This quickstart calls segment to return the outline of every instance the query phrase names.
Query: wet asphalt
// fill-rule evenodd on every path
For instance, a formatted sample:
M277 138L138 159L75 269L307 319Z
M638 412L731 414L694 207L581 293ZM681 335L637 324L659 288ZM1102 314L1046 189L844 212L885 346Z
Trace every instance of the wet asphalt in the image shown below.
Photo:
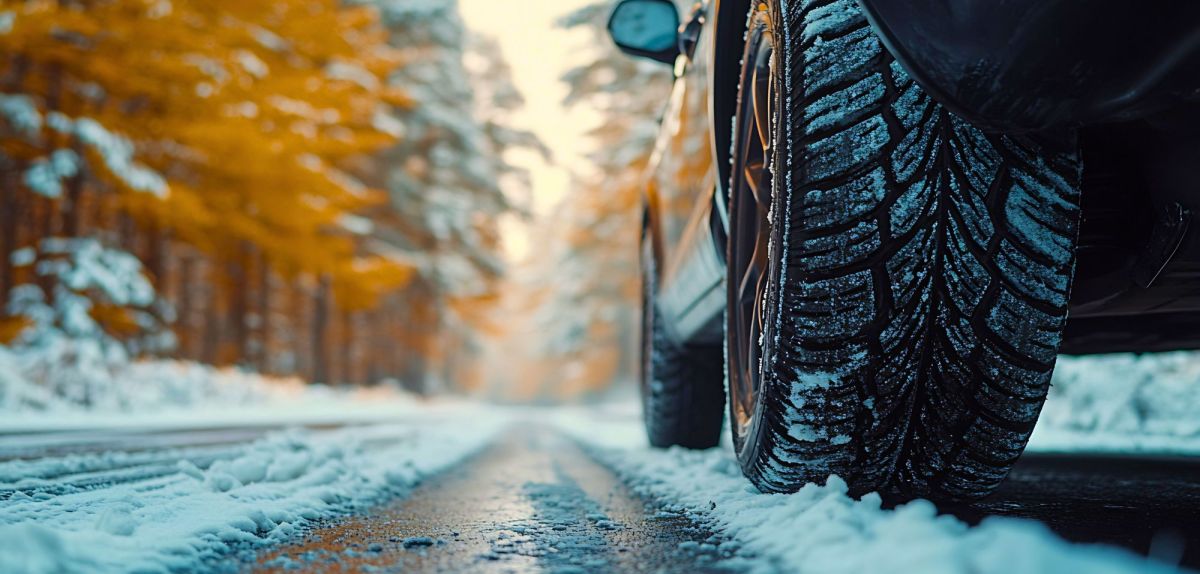
M320 528L304 541L261 555L246 570L256 572L541 572L562 573L619 572L733 572L753 558L738 554L735 541L724 540L683 515L637 496L571 440L548 428L524 427L510 431L483 453L413 491L411 495L369 513ZM994 515L1038 520L1070 542L1117 545L1166 563L1200 570L1200 459L1031 453L1024 456L1003 486L993 496L972 505L942 506L940 510L974 524Z
M1069 541L1080 543L1101 543L1120 546L1169 564L1176 564L1200 571L1200 458L1073 454L1026 453L998 491L983 501L967 506L944 506L940 509L973 524L989 516L1006 516L1031 519L1041 522Z
M409 496L361 515L319 528L303 541L262 554L245 572L545 572L566 574L600 572L737 572L734 546L683 515L636 496L609 471L563 435L545 428L512 429L482 453L453 469L418 486Z

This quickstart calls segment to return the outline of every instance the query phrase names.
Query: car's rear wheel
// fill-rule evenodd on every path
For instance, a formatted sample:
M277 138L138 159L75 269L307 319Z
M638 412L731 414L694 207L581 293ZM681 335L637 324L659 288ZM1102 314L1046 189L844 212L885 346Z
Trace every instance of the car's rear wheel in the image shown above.
M648 230L643 234L641 255L642 275L642 359L640 367L640 387L645 425L649 442L656 447L680 446L699 449L712 447L718 444L723 424L723 413L725 401L721 350L719 346L680 345L667 335L656 300L657 290L657 265Z
M727 370L731 427L741 469L761 490L786 492L837 473L857 492L880 490L944 499L973 499L990 493L1006 475L1024 448L1043 403L1065 321L1079 212L1079 170L1073 134L1013 136L983 133L933 101L884 50L853 0L754 2L747 33L734 148L728 260Z

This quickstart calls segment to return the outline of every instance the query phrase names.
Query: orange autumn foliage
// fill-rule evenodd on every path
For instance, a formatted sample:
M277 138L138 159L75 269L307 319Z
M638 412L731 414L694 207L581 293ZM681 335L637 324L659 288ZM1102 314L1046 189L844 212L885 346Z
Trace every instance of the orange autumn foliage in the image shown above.
M403 283L404 270L381 271L377 260L366 266L344 263L355 258L355 241L341 229L340 218L380 201L378 191L367 189L339 169L349 158L379 150L397 137L374 126L386 106L407 106L405 94L385 83L384 74L399 63L374 12L366 7L344 7L335 0L283 0L268 2L176 0L170 3L146 0L45 1L4 1L0 6L14 15L11 32L0 36L0 51L8 56L10 85L4 90L34 96L43 112L59 112L70 118L88 117L135 143L138 161L166 177L169 189L165 199L133 191L104 169L92 170L99 185L122 192L103 199L114 208L173 231L174 236L221 260L234 257L250 244L283 272L329 275L352 290L370 292ZM28 160L72 143L47 129L36 145L5 142L5 151ZM89 157L88 166L102 166L98 158Z

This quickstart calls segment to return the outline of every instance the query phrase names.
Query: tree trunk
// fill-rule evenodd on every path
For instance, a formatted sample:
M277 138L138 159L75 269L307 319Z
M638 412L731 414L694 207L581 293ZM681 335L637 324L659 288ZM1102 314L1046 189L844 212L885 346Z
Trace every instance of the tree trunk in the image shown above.
M41 200L35 200L41 210L35 215L38 222L33 234L35 244L40 251L41 245L41 240L55 236L53 222L57 204L55 200L38 196ZM46 297L46 303L54 307L54 287L52 278L47 275L35 275L36 282Z
M312 377L314 382L329 383L329 374L327 356L328 303L330 287L328 276L323 276L319 278L315 296L315 302L312 326L312 352L313 370Z
M126 213L122 212L117 215L118 240L118 245L127 252L134 253L138 252L136 227L131 217Z
M218 361L218 354L220 346L220 322L218 284L214 276L217 272L214 265L205 265L207 271L205 285L205 311L203 317L204 322L203 327L204 331L202 348L201 352L202 362L215 365Z
M0 225L0 317L7 315L7 305L11 290L15 285L15 272L11 259L11 255L18 247L18 227L21 221L19 217L19 207L13 173L4 173L0 178Z
M271 347L272 312L271 305L272 286L270 269L266 255L260 252L259 261L258 302L259 330L259 345L258 368L261 373L270 373L273 367L271 359L272 354Z
M241 365L246 365L252 363L249 348L249 326L247 322L250 303L250 271L249 267L252 259L252 246L248 243L243 242L240 247L237 260L231 261L227 267L229 275L230 292L228 309L229 313L227 318L233 335L234 363Z
M167 263L169 258L171 237L171 231L155 221L148 229L148 252L147 269L159 293L166 297L170 291L168 281Z
M353 314L349 311L343 311L342 316L342 378L340 382L343 384L352 384L357 382L355 376L355 336L354 319Z
M196 335L193 324L193 289L195 259L189 255L185 255L181 258L180 267L179 306L176 328L176 332L180 342L179 350L184 358L196 361L199 357L195 347Z
M379 308L368 316L368 322L369 340L367 344L366 371L366 383L371 384L377 383L384 378L383 366L381 362L385 349L383 345L387 338L387 326L390 313L390 298L385 298Z
M79 237L81 233L82 208L81 204L84 196L85 180L82 168L68 180L66 188L66 195L62 203L62 225L63 235L70 238ZM72 137L71 148L80 158L84 157L84 153L77 137Z
M312 358L309 345L311 341L312 306L309 300L306 288L298 278L293 278L288 284L287 292L288 296L288 312L284 318L289 328L278 331L286 340L288 352L292 360L292 365L285 365L285 374L301 376L312 380L313 375Z

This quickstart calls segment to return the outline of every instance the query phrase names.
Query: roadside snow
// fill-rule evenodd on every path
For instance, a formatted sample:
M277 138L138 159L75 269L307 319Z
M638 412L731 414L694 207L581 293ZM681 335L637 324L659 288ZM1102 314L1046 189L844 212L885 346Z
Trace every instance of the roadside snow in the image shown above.
M72 401L27 377L29 356L15 353L0 345L0 421L0 432L29 432L78 429L149 428L164 430L210 426L239 425L243 426L293 424L297 425L394 420L398 410L413 407L421 401L392 384L369 387L335 388L323 385L307 384L298 379L269 377L233 368L218 368L190 362L162 360L119 363L104 370L103 377L120 383L102 386L86 385L90 389L104 388L104 394L92 393L89 404Z
M237 387L230 389L232 393L206 397L190 406L175 403L151 404L140 410L82 410L70 408L48 411L0 412L0 433L30 433L97 430L112 431L174 431L206 428L304 426L395 422L404 419L410 412L427 408L429 402L391 387L336 389L320 385L298 386L295 390L288 390L290 386L271 390L266 394L252 394L238 400ZM451 400L438 400L438 405L456 404Z
M460 407L450 416L409 411L406 423L322 431L286 431L218 453L183 458L165 472L112 453L0 463L0 517L0 572L45 573L159 572L189 569L239 548L255 548L290 539L314 521L358 510L378 501L407 493L418 481L454 463L487 444L505 420L488 409Z
M1173 352L1153 354L1121 354L1094 356L1062 356L1058 360L1049 397L1030 444L1031 449L1045 451L1133 452L1167 454L1200 454L1200 352Z
M42 411L55 408L62 408L64 402L43 386L31 383L23 376L16 356L4 347L0 345L0 411L8 415L23 411Z
M779 571L820 574L918 572L926 574L1047 573L1075 572L1104 573L1146 573L1178 571L1113 547L1072 545L1035 521L990 517L974 528L949 515L939 515L928 501L917 501L885 511L877 494L857 500L847 495L846 483L835 475L824 485L809 484L795 494L762 494L743 478L729 446L703 451L648 449L637 416L625 406L598 412L566 411L555 417L560 427L594 448L595 452L638 492L668 502L727 537L742 553L754 556L755 571Z

